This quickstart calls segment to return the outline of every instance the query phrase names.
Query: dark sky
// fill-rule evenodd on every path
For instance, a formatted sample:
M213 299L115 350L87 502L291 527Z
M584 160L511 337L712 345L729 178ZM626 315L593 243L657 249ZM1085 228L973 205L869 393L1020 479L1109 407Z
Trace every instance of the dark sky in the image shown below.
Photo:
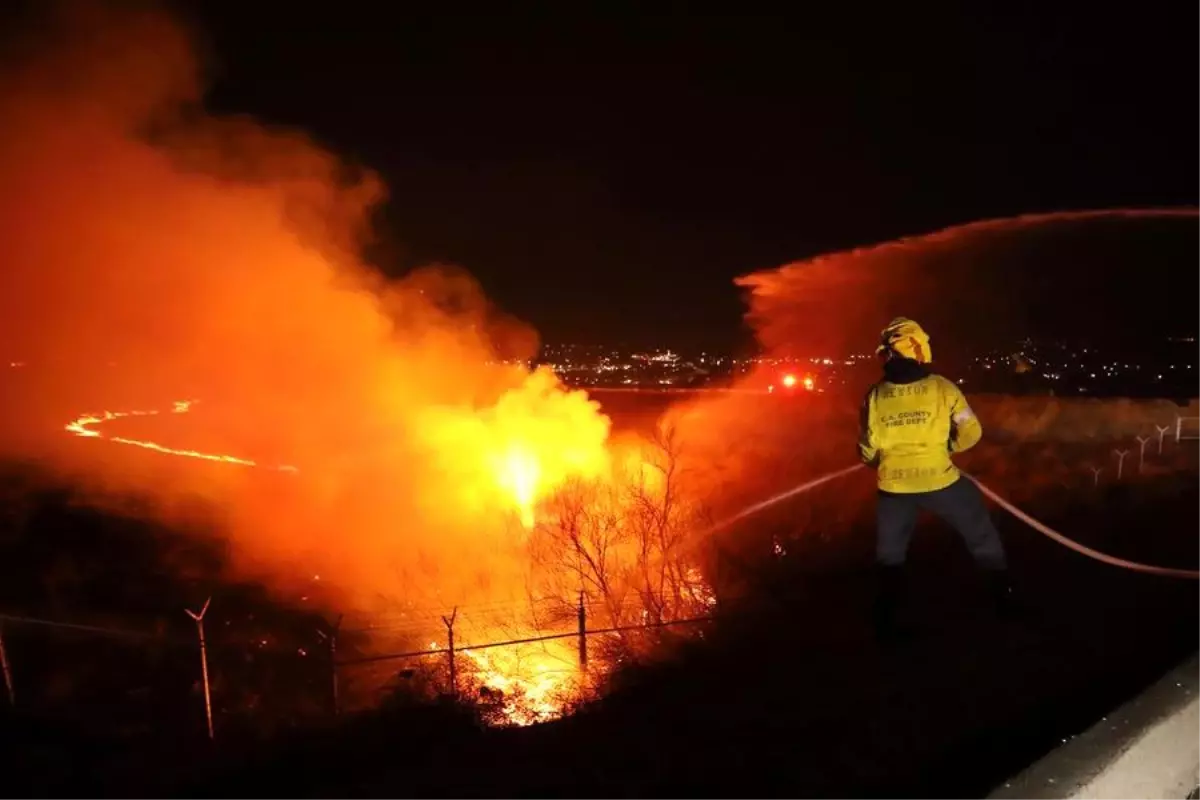
M323 142L380 170L393 189L384 226L391 244L379 254L388 270L423 260L449 260L466 266L504 308L534 323L548 339L723 344L738 332L742 303L730 280L736 275L826 251L981 218L1064 208L1196 204L1198 167L1196 4L1138 5L1007 4L1002 13L979 4L907 4L889 13L861 3L844 16L704 17L663 12L675 4L643 4L653 15L625 13L636 4L610 4L597 16L573 17L585 4L544 4L558 12L477 15L410 13L388 3L227 3L208 1L197 14L220 65L212 105L307 129Z

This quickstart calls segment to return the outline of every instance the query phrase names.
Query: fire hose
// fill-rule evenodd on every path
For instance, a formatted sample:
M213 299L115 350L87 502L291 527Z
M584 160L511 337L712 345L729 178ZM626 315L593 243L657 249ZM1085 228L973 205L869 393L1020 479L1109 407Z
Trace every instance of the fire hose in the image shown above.
M1145 564L1124 559L1101 552L1076 542L1033 517L1002 497L973 475L963 473L964 477L972 481L984 495L1020 521L1059 544L1085 556L1109 565L1143 573L1182 579L1200 580L1200 571L1165 567ZM854 465L849 467L827 473L750 506L710 527L702 536L708 536L758 512L805 493L824 484L862 469L864 465Z

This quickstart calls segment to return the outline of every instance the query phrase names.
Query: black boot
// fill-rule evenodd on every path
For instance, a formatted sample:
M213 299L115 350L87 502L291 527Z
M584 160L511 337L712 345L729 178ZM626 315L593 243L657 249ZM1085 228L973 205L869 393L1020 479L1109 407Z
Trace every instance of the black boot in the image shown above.
M902 638L902 631L898 617L904 597L904 565L878 565L876 569L876 594L872 611L872 620L876 637L880 642L892 642Z

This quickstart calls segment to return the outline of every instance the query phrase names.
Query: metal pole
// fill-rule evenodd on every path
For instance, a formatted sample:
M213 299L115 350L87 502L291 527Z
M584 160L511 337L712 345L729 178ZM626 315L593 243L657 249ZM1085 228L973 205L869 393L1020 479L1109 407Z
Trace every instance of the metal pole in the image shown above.
M1113 450L1114 454L1118 457L1117 479L1119 482L1122 478L1123 472L1123 464L1125 457L1129 454L1130 450Z
M11 670L6 651L3 636L3 627L0 625L0 669L2 669L8 702L10 706L15 706L15 695Z
M443 621L447 628L448 632L448 647L447 654L448 658L450 689L450 694L457 697L457 672L456 667L454 633L453 627L457 614L457 607L455 607L450 617L442 616Z
M1176 417L1175 436L1175 440L1176 444L1179 444L1181 440L1181 435L1182 419L1181 415Z
M340 714L339 681L337 658L337 637L344 615L339 615L337 619L328 632L318 629L316 634L327 641L331 683L330 709L334 717Z
M1158 447L1157 451L1158 455L1162 455L1164 443L1165 434L1170 430L1170 426L1156 426L1155 427L1158 434Z
M206 601L198 614L185 608L186 613L196 622L200 649L205 707L208 737L212 741L215 737L211 704L211 698L207 659L206 642L203 621L211 600L211 595Z
M1088 468L1093 472L1094 478L1094 487L1098 487L1099 481L1099 477L1102 471L1102 468L1090 467Z
M1139 444L1139 456L1138 473L1141 474L1144 470L1144 455L1146 446L1150 440L1150 437L1141 437L1135 437L1135 439Z
M586 671L588 664L586 614L585 597L585 593L581 590L579 594L578 615L578 640L579 664L581 670Z
M336 657L338 633L345 615L339 615L329 637L329 653L331 669L331 675L332 709L335 716L340 715L340 700L338 666Z

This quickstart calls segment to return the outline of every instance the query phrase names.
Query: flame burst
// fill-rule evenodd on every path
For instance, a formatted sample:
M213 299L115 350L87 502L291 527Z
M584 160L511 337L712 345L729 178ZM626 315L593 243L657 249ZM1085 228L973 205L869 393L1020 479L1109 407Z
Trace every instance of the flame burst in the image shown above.
M541 472L537 459L525 449L513 448L500 462L497 469L500 487L510 492L521 522L525 528L532 528L535 523L535 505L539 480Z

